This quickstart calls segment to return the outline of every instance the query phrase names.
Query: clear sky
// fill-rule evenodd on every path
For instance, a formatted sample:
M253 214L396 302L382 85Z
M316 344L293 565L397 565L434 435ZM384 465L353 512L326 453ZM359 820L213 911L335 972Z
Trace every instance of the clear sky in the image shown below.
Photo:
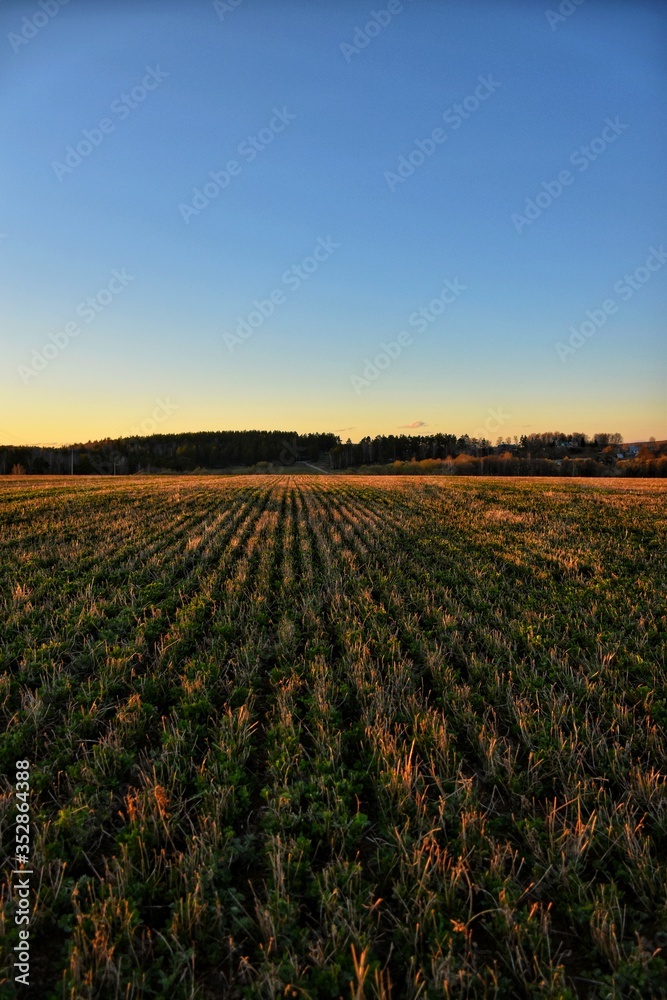
M496 437L543 430L620 431L627 440L667 437L667 189L666 184L667 4L608 0L507 2L240 0L5 2L0 5L1 146L0 151L0 443L72 442L131 433L141 427L167 431L257 428L340 431L344 439L417 428Z

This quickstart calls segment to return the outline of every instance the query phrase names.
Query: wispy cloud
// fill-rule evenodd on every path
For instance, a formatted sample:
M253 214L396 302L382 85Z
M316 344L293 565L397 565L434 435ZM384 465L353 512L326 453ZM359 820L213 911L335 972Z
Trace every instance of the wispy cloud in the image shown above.
M400 428L409 429L416 429L427 425L423 420L416 420L412 422L404 425L399 425Z

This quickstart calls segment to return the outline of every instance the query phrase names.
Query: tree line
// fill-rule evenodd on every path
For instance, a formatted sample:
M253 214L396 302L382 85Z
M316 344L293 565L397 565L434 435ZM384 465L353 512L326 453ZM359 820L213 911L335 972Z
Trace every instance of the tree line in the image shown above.
M339 439L335 434L325 433L298 434L292 431L249 430L150 435L95 441L58 447L28 446L19 447L5 446L0 449L0 473L9 473L17 467L31 474L128 474L156 471L191 472L198 470L221 470L274 462L287 466L301 460L315 460L335 446Z
M424 435L410 434L367 436L354 443L331 432L300 434L293 431L250 430L163 434L99 440L64 446L0 446L0 474L118 474L247 470L260 472L290 468L302 463L313 463L329 471L362 470L391 473L537 475L610 475L665 476L667 464L667 442L625 447L621 434L599 433L591 437L581 432L544 432L497 440L495 445L486 439L444 433Z

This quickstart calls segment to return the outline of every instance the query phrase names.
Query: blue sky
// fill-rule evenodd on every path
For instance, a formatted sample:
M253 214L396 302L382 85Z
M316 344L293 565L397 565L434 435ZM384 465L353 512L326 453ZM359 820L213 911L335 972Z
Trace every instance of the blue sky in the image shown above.
M665 309L667 299L667 190L664 183L667 8L657 3L586 0L581 5L533 2L444 3L431 0L320 3L256 0L236 2L16 3L6 0L0 10L3 145L0 154L0 283L2 295L0 441L18 443L87 440L151 427L162 432L253 427L340 431L353 439L420 425L424 432L484 433L491 438L547 429L620 431L629 440L667 436Z

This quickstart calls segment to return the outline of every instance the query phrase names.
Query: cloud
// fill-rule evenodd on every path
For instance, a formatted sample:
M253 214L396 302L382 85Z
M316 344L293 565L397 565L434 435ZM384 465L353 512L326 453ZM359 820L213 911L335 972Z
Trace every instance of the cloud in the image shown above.
M407 429L416 429L427 425L423 420L416 420L410 423L403 425L399 425L399 427Z
M340 433L354 429L355 429L356 425L351 425L353 426L334 429L334 433Z

